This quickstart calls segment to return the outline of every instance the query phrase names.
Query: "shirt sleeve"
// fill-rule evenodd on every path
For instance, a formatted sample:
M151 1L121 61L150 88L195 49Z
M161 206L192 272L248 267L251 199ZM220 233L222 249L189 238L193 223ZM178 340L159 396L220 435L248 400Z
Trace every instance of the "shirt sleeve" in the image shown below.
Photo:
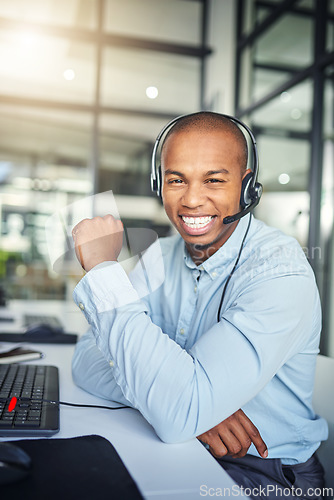
M274 277L247 285L217 324L210 329L197 341L189 352L183 349L150 320L145 303L141 300L119 263L102 268L96 267L81 280L74 291L74 299L86 316L99 349L108 364L112 367L113 377L125 398L150 422L161 439L167 442L178 442L190 439L210 429L250 401L272 378L287 359L299 351L309 339L305 337L305 332L310 330L317 291L310 275L294 274Z
M119 386L114 379L112 369L96 344L96 340L90 328L80 339L76 345L74 355L72 361L72 374L74 382L80 387L92 394L127 406L131 404L125 398Z
M74 382L80 387L87 391L100 397L120 403L128 406L132 404L124 397L121 387L116 383L113 373L113 361L109 363L97 345L96 337L93 333L92 328L89 328L76 345L72 362L72 374ZM140 257L137 264L131 274L131 283L137 292L129 289L129 283L126 283L125 287L119 289L124 295L124 300L128 301L130 297L135 299L139 296L145 305L145 309L150 313L150 296L151 292L159 287L164 282L164 267L159 240L152 245L149 253L143 253ZM117 307L123 300L118 292L113 306ZM107 262L95 267L101 270L114 264L115 263ZM111 292L108 287L107 301ZM152 265L155 271L152 273ZM160 272L156 272L157 268Z

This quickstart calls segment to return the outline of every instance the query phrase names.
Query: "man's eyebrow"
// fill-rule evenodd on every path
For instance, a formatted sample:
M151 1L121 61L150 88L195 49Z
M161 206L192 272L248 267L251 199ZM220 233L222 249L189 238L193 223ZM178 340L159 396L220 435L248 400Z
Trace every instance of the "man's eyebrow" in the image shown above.
M226 174L230 174L230 173L227 169L223 168L224 169L215 170L211 170L206 173L206 175L215 175L221 173Z
M223 168L224 169L212 170L208 171L204 174L207 176L219 174L228 174L229 176L230 172L227 169ZM184 177L184 174L181 172L174 170L170 169L166 169L164 173L166 175L174 175L182 177Z
M166 169L164 173L166 174L164 175L176 175L182 177L184 177L184 173L183 175L181 172L169 169Z

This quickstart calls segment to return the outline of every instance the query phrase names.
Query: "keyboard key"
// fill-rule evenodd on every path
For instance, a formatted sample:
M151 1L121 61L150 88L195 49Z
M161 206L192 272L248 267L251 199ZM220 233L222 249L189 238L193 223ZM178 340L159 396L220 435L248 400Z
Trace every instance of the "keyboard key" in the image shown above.
M12 421L11 421L0 419L0 429L3 428L11 428L12 426Z
M10 414L6 414L2 416L1 419L1 420L6 421L12 421L14 419L14 415Z
M16 421L15 419L13 426L14 424L14 428L20 428L33 427L35 428L40 426L40 422L38 421L31 421L25 420L19 421L21 420Z
M42 403L37 403L33 402L31 405L31 410L41 410L42 406Z
M31 406L31 402L29 401L22 401L17 404L18 409L19 408L30 408Z
M41 411L37 410L31 410L29 413L29 418L32 417L40 417L41 415Z

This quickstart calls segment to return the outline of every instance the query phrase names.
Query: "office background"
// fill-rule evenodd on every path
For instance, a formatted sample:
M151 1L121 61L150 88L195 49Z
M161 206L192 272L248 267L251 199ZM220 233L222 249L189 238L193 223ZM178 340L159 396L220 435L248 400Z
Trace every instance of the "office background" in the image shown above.
M180 114L206 109L236 115L252 127L257 139L260 157L260 179L265 189L256 216L296 237L303 247L315 271L322 299L324 322L321 351L334 357L334 242L333 219L334 163L334 0L83 0L0 0L0 283L9 299L70 299L72 289L78 279L76 271L56 272L50 261L44 225L54 213L93 194L112 190L119 213L127 227L152 229L160 235L169 234L171 228L160 203L150 192L149 178L151 149L156 135L168 120Z

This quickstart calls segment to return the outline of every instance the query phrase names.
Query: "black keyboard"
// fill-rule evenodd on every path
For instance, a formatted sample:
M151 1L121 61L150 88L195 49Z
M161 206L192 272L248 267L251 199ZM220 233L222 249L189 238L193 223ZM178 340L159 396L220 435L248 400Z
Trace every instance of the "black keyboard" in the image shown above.
M2 364L0 367L0 436L49 436L59 431L59 405L43 401L43 399L55 401L59 401L59 375L57 367L46 365L36 365Z

